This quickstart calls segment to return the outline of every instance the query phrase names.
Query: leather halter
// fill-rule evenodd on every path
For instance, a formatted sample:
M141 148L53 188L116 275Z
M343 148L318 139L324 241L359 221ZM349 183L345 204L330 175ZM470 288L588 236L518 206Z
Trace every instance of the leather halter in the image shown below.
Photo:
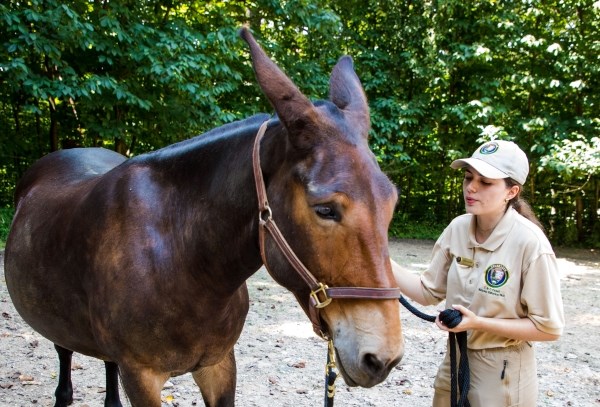
M325 339L330 339L326 330L322 329L322 321L318 311L330 304L333 299L360 299L381 300L398 299L401 293L399 288L348 287L329 287L316 279L298 258L289 245L272 217L272 213L268 200L260 163L260 143L270 121L266 120L261 126L255 139L252 158L253 162L253 169L258 200L259 212L259 239L261 254L264 265L268 270L265 247L265 231L269 233L280 250L290 264L311 290L309 301L309 316L315 332Z

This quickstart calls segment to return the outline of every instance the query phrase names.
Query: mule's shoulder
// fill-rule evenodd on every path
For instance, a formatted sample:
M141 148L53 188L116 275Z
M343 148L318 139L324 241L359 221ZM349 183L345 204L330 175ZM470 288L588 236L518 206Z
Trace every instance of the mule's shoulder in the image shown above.
M72 149L60 150L49 154L36 161L26 172L19 182L16 189L15 200L18 201L19 197L32 187L40 184L62 186L83 181L92 178L96 178L104 174L125 161L126 157L113 151L102 148L76 148Z

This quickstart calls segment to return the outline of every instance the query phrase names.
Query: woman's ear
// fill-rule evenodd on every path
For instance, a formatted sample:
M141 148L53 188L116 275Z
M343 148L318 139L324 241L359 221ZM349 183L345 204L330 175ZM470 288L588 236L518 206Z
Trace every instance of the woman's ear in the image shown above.
M508 200L510 200L516 197L519 193L521 189L521 187L517 185L514 185L510 187L508 196L507 197Z

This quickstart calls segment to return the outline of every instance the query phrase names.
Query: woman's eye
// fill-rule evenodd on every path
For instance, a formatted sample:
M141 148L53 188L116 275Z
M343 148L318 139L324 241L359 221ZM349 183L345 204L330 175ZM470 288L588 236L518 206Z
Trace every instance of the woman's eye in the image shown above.
M318 205L316 206L315 207L315 211L318 216L324 219L331 220L339 220L339 216L338 214L333 207L325 205Z

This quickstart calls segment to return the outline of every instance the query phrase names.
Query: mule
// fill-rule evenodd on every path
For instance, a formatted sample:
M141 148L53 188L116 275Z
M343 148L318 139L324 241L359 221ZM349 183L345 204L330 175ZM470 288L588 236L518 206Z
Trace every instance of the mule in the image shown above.
M246 280L266 262L271 276L295 295L299 304L314 322L314 309L318 307L321 333L333 341L340 371L347 385L370 387L382 382L404 353L398 299L355 295L323 296L340 286L396 291L389 258L387 232L397 198L396 188L382 172L367 144L370 119L366 97L349 57L342 57L331 72L329 101L310 102L264 52L245 27L239 33L248 44L258 84L276 111L276 117L261 114L211 130L200 136L130 159L102 148L67 149L49 154L33 164L16 187L16 210L5 250L6 285L17 311L31 327L55 344L61 365L55 406L66 406L73 400L68 366L73 351L104 360L107 367L107 405L121 406L116 389L117 371L132 406L161 406L160 391L169 377L191 372L207 406L234 406L236 376L234 346L242 330L249 307ZM252 156L255 150L269 205L268 216L274 218L295 256L324 288L315 294L271 237L258 238L267 216L259 210ZM254 148L259 126L264 133Z

